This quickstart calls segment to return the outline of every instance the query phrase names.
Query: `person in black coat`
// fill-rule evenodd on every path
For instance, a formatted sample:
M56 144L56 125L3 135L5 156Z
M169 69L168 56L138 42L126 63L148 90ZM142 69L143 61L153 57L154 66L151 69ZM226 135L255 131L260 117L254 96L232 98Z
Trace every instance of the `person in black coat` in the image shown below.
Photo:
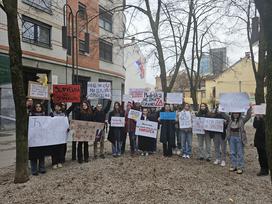
M257 149L259 162L261 169L257 176L264 176L269 175L268 161L267 156L266 148L265 135L265 123L263 115L256 115L254 119L253 126L256 129L254 141L254 145Z
M112 144L112 154L114 157L122 155L121 154L122 139L124 132L124 127L112 127L111 125L111 121L112 117L125 117L124 113L119 102L115 102L114 105L114 110L110 112L108 122L109 120L110 128L108 138L108 139Z
M108 100L107 106L103 108L101 103L98 103L94 111L94 118L93 116L94 122L102 123L105 123L106 119L106 115L109 111L111 106L111 100ZM97 156L97 147L98 141L100 144L100 158L104 159L105 158L104 153L104 145L105 131L105 127L104 125L104 129L98 132L98 133L94 142L94 157L96 160Z
M139 136L138 139L138 149L142 151L142 156L148 156L149 153L153 152L153 145L155 140L156 142L156 139L154 138L143 136ZM141 119L141 120L150 121L151 121L151 119L149 115L148 114L148 110L147 108L143 108Z
M175 125L176 121L174 120L161 120L159 117L158 120L160 122L161 126L161 130L160 141L163 145L163 155L167 157L168 156L172 156L172 148L174 147L175 143ZM164 112L171 112L170 105L166 103L163 109Z
M87 101L83 101L80 106L80 108L75 110L75 118L76 120L89 121L93 121L93 112L90 107L89 103ZM82 151L82 146L84 143L84 152L83 157L84 155L84 161L87 162L89 161L89 157L88 142L86 141L84 142L78 142L77 154L78 158L78 162L81 163L83 162Z

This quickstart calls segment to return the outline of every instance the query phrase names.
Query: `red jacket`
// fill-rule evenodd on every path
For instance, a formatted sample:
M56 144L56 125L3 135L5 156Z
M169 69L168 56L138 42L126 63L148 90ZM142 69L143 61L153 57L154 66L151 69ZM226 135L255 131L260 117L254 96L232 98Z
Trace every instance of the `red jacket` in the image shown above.
M126 110L125 117L125 129L127 133L130 132L135 132L136 128L136 121L132 120L134 119L129 119L128 117L128 113Z

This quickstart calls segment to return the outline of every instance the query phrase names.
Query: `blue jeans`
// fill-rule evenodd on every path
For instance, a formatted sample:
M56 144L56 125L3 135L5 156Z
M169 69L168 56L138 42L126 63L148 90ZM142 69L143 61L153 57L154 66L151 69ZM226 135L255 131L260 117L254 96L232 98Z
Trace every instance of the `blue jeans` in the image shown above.
M42 158L30 160L31 168L31 173L34 174L38 173L39 172L41 173L45 173L45 159L43 156Z
M230 154L231 164L233 168L243 169L244 167L244 145L243 145L241 137L237 136L230 136L229 140L230 150Z
M192 153L192 133L193 132L189 131L180 130L182 145L183 154L187 155L191 155Z
M121 154L121 145L122 147L121 134L120 129L116 129L118 128L114 129L114 132L116 139L114 142L113 144L112 142L112 153L113 155L117 155Z

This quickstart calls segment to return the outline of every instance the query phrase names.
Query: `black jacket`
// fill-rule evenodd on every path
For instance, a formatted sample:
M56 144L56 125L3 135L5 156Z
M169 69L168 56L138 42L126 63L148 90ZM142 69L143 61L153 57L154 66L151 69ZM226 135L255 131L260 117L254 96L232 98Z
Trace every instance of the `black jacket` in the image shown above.
M254 146L258 148L266 148L265 137L265 123L264 118L260 118L258 119L255 117L254 119L253 126L256 130L254 140Z
M93 118L95 122L104 123L106 119L106 115L110 109L111 105L111 101L108 101L108 102L105 108L100 111L96 110L95 109Z
M123 140L124 139L125 129L124 127L110 127L109 133L108 136L108 140L112 143L114 143L116 140L117 139L115 133L114 129L118 129L120 130L121 140ZM112 111L109 113L109 117L108 121L110 125L111 123L111 118L115 116L116 116L114 111ZM123 110L121 113L120 111L119 117L125 117Z
M93 121L93 114L91 113L85 113L80 111L80 108L76 108L75 113L75 118L76 120L89 121Z

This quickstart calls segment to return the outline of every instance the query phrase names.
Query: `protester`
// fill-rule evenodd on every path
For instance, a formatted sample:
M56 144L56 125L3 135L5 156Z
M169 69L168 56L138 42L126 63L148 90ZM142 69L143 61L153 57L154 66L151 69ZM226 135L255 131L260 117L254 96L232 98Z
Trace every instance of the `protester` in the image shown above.
M265 137L265 123L264 116L262 115L256 115L254 119L253 126L256 130L254 140L254 146L255 146L257 150L259 163L260 167L261 168L259 173L257 173L257 176L264 176L269 175L269 171L267 155Z
M52 146L52 165L53 169L62 168L62 164L65 162L66 144L65 142L65 144L61 144L55 145ZM59 116L65 117L66 116L64 112L63 111L61 104L55 104L54 107L54 112L50 113L51 118L52 117Z
M80 109L76 109L75 114L75 118L76 120L89 121L93 121L93 112L91 108L90 109L90 105L87 101L83 101L80 105ZM88 162L89 160L89 149L88 142L86 141L84 142L78 142L77 154L78 158L78 162L81 163L83 162L83 156L84 158L84 162ZM84 152L82 157L82 155L82 145L84 145Z
M230 148L230 152L231 166L229 170L233 172L237 171L237 174L242 174L244 169L244 145L246 144L247 140L246 134L244 126L247 121L251 118L251 112L252 108L250 107L247 112L246 116L244 117L241 116L241 113L235 112L236 113L231 113L231 118L227 115L223 116L228 120L228 125L226 131L226 138L229 142Z
M109 111L111 106L111 100L108 100L106 107L103 108L103 107L101 103L98 103L95 110L94 111L94 122L102 123L106 124L106 115ZM104 145L105 133L105 129L106 125L104 125L104 129L98 132L95 139L94 144L94 157L96 160L97 156L97 146L99 142L100 144L100 153L99 157L103 159L105 158L104 153Z
M43 174L46 173L45 164L46 147L29 147L29 158L31 166L31 171L32 175L37 176L39 172ZM30 116L45 116L45 113L41 103L36 103L31 113L30 112Z
M136 121L132 119L128 118L129 112L132 108L133 108L131 103L128 103L127 106L125 114L125 126L126 136L128 133L130 141L130 147L131 155L132 157L135 153L136 149L136 138L137 136L135 134L136 125ZM126 142L124 140L122 145L125 145Z
M180 151L182 151L182 157L185 158L189 159L192 153L192 127L187 127L189 128L179 128L179 137L182 145L181 146ZM190 105L187 103L185 103L182 111L177 114L180 116L182 115L180 114L186 115L187 118L188 116L188 120L191 120L191 125L192 123L192 114L190 109Z
M153 148L154 141L156 141L156 139L154 138L143 136L139 136L138 139L138 146L139 150L143 151L142 152L141 156L147 156L151 153L152 153L154 149ZM147 108L143 108L141 119L141 120L150 121L151 119L149 115L148 114L148 110Z
M206 159L206 161L210 162L211 160L211 139L210 135L208 131L204 131L206 132L203 134L197 134L198 142L199 156L198 154L199 160L203 160ZM209 117L209 111L208 107L206 103L201 103L200 105L200 109L198 113L195 115L198 117L205 117L205 118ZM205 149L204 146L204 142L205 144Z
M110 126L109 135L108 134L108 139L112 144L112 154L115 158L116 157L121 155L121 148L122 142L121 138L123 133L124 133L124 128L122 127L114 127ZM111 126L111 121L112 117L124 117L124 113L119 102L115 102L114 105L114 110L110 112L108 121Z
M30 115L32 110L33 110L33 100L30 98L29 98L26 100L27 114Z
M172 152L172 148L174 147L175 143L175 125L176 121L174 120L162 120L159 116L158 120L161 125L161 130L160 141L163 145L163 155L167 157L171 157L173 153ZM163 109L162 110L162 111L167 112L171 112L170 106L169 104L165 104Z

